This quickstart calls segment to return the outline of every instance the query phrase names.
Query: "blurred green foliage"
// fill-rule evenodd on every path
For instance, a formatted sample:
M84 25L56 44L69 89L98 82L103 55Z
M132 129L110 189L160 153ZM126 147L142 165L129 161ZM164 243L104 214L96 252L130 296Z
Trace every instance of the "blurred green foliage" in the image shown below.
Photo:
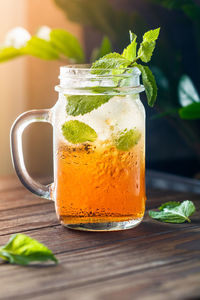
M22 45L15 48L13 40L20 38L17 36L15 37L16 32L14 32L10 42L11 44L10 46L4 45L0 48L0 63L22 55L28 55L37 57L41 59L50 60L57 60L63 57L67 58L72 59L78 62L84 62L84 51L77 38L68 32L64 30L60 29L51 30L48 39L43 39L37 36L38 35L33 35L26 43L22 43Z
M50 29L49 37L46 39L41 38L34 34L24 45L24 43L16 48L14 45L6 46L8 45L3 45L0 49L0 63L20 56L27 55L33 56L41 59L48 60L60 60L64 62L71 61L75 63L84 63L86 59L85 58L85 52L83 48L78 40L75 36L63 29ZM112 50L112 46L110 41L108 37L104 36L102 42L100 46L95 48L91 56L91 62L111 52ZM17 39L18 37L13 36L13 39ZM12 45L12 39L11 42Z

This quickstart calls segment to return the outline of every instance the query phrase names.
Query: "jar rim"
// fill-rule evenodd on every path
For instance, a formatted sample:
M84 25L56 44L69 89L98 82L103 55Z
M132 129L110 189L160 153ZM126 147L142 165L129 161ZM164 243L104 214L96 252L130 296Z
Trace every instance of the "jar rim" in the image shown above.
M112 94L110 93L118 94L139 93L144 91L144 86L140 84L140 70L136 67L122 68L114 69L115 71L113 75L113 68L96 69L94 70L105 71L107 72L92 73L91 64L76 64L72 65L60 66L60 76L59 74L60 84L54 88L55 90L62 93L83 94L92 94L95 89L95 94L97 94L96 88L98 90L98 94Z
M77 71L81 72L81 71L85 72L89 72L91 75L100 76L106 76L110 75L114 76L118 76L119 75L112 74L99 74L91 73L91 68L92 64L73 64L69 65L65 65L60 67L60 72L67 72L72 71L72 75L73 73L73 71ZM119 68L115 68L116 71L123 71L121 70L128 71L132 71L132 73L124 74L123 75L139 75L141 74L141 71L135 66L133 67ZM104 70L108 72L113 70L113 68L95 68L95 70L99 70L103 71ZM121 73L120 76L122 76Z

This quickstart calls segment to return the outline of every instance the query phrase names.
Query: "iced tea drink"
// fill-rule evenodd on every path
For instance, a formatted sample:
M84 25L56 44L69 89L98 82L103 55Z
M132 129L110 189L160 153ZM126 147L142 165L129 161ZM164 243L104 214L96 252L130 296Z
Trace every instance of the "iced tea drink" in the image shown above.
M59 99L54 109L54 115L56 115L54 122L54 175L55 181L53 193L53 197L56 203L56 208L57 214L62 224L75 229L92 230L114 230L131 228L137 225L142 219L144 214L146 197L145 194L145 114L143 106L140 101L138 92L129 94L119 95L110 95L107 99L104 94L98 94L98 96L91 94L82 96L77 94L70 95L65 92L60 92ZM90 106L97 100L104 103L90 110ZM80 108L83 100L85 101L86 113L82 113ZM73 114L73 104L76 100L76 107ZM138 80L138 72L136 75Z
M78 146L77 147L60 144L57 153L57 187L56 191L57 205L57 212L63 224L97 223L116 222L120 222L134 220L140 220L143 216L145 207L144 156L144 145L142 139L135 148L128 151L118 151L115 147L108 144L106 142L98 145L87 144Z

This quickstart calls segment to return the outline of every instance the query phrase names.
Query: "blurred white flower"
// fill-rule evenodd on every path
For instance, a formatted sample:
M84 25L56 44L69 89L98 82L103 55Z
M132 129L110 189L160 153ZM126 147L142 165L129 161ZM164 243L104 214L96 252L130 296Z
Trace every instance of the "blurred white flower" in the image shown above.
M29 32L25 29L22 27L15 27L7 33L3 46L6 47L13 47L18 49L25 46L28 40L30 40L31 36Z
M36 35L37 37L45 40L48 41L50 40L50 36L51 28L50 28L47 26L41 26L37 32Z

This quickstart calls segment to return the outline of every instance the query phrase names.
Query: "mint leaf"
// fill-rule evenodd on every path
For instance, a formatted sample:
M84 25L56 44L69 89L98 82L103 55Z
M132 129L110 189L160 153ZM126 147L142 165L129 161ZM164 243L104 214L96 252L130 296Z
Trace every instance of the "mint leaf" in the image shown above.
M53 29L50 34L50 40L56 50L57 51L62 54L69 58L71 58L77 60L79 63L84 61L84 52L82 47L79 42L77 38L68 32L62 29Z
M120 133L120 135L118 139L115 139L115 145L118 150L127 151L134 147L139 141L141 137L141 133L136 129L132 129L128 131L127 132L127 129Z
M58 262L56 258L53 254L51 250L50 250L45 246L37 241L38 240L33 239L28 236L19 233L12 236L6 245L0 248L0 257L5 260L13 264L26 265L30 263L35 261L40 262L51 260L55 262L56 263Z
M93 142L96 140L97 136L95 130L88 125L84 123L77 120L72 120L65 122L62 127L62 132L64 137L70 142L74 144L81 143L88 141Z
M47 41L43 39L33 36L27 43L25 47L21 50L23 50L23 54L27 54L30 55L35 56L42 59L51 60L57 59L59 58L59 54L55 48L51 43L50 41Z
M183 75L180 80L179 83L178 88L178 92L179 102L182 107L184 107L191 104L196 102L200 102L200 98L196 89L192 81L189 76L185 75Z
M131 43L126 47L128 48L125 48L122 54L122 56L129 60L133 62L136 58L136 53L137 45L136 41L137 37L135 34L130 31L130 37Z
M146 63L150 61L154 50L155 48L156 43L154 42L143 42L140 47L138 51L138 56L142 61Z
M137 66L141 72L142 76L142 81L145 88L145 92L147 97L148 105L152 107L155 103L157 96L157 87L155 79L153 74L149 68L148 66L144 66L139 64L135 64L135 66Z
M142 44L141 42L140 47L138 51L138 58L139 58L144 62L146 63L150 61L154 50L155 49L156 41L159 35L160 29L161 28L157 28L157 29L149 31L144 34Z
M180 109L179 110L179 115L181 119L190 120L200 119L200 103L193 103Z
M151 30L146 32L143 36L143 41L148 42L152 42L157 40L160 32L160 28L156 28L158 29Z
M9 60L13 58L15 58L23 54L21 50L19 49L17 49L13 47L8 47L0 49L0 62L3 62Z
M169 201L171 202L167 202L161 205L158 209L161 211L165 208L169 208L170 209L175 207L181 204L179 203L181 202L175 201Z
M124 57L118 53L115 53L115 52L106 55L98 60L92 64L91 73L94 74L100 75L107 74L113 74L113 70L125 68L126 68L132 63Z
M129 29L130 43L131 43L135 40L137 39L137 35L130 30Z
M175 223L182 223L186 221L190 222L192 221L188 218L195 212L195 207L192 201L186 200L181 203L177 202L177 204L174 203L176 202L169 202L163 205L159 208L159 211L149 211L149 216L154 219L158 220L162 222Z
M65 95L65 96L67 100L66 111L68 115L76 116L81 115L83 115L90 112L95 109L96 109L103 104L107 102L108 102L111 97L112 96L106 95Z

